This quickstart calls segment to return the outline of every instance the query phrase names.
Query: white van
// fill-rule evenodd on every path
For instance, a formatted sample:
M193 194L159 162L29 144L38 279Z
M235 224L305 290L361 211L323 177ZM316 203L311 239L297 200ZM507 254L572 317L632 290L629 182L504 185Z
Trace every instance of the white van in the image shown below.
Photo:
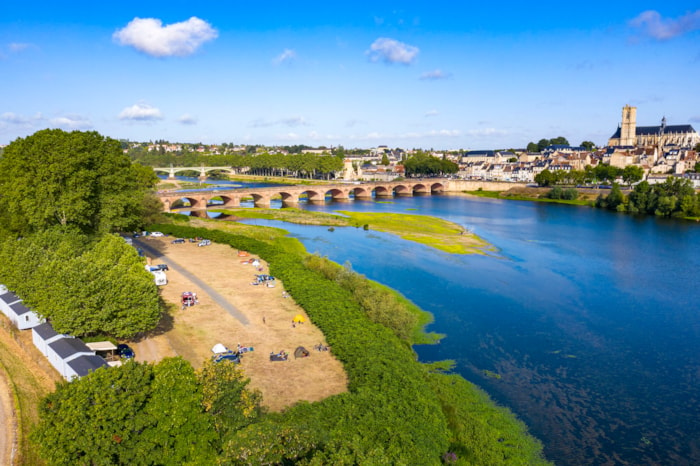
M154 276L154 280L156 285L160 286L167 285L167 277L164 271L158 270L151 271L151 272Z

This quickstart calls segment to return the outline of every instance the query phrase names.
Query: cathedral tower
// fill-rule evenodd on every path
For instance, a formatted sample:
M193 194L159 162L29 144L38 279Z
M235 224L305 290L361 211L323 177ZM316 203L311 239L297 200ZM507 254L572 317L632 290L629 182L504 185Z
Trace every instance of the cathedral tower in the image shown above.
M636 146L636 107L630 107L629 105L625 105L622 110L622 122L619 145L624 146Z

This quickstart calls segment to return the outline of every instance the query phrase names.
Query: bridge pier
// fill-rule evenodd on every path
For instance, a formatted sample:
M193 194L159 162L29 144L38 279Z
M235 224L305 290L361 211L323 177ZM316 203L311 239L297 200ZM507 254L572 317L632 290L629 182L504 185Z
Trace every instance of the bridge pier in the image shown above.
M174 168L171 165L168 177L169 180L173 180L176 179L175 173L176 173Z

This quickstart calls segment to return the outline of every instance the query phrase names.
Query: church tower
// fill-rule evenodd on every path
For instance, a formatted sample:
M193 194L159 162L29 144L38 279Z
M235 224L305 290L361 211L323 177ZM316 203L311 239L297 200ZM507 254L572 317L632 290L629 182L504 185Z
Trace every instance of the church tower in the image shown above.
M636 107L630 107L629 105L625 105L622 110L622 122L619 145L624 146L636 146Z

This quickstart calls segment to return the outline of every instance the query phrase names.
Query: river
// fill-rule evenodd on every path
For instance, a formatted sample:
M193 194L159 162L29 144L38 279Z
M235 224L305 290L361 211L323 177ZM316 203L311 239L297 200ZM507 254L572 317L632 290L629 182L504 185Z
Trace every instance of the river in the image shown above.
M464 226L496 246L499 252L485 256L448 254L370 229L313 227L259 220L252 223L284 227L310 250L396 289L436 318L428 330L447 335L440 344L415 347L421 361L455 360L455 371L486 390L494 400L514 411L544 444L546 457L560 465L700 465L700 334L698 273L700 269L700 224L675 220L628 216L587 207L449 196L395 198L388 202L361 201L301 206L316 211L350 210L409 213L437 216Z

